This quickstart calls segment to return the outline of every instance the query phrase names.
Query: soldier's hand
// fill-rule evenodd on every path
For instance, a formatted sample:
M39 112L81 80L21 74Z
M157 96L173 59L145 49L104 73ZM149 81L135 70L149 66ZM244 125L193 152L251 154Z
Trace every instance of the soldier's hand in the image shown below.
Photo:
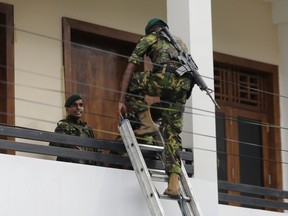
M127 109L125 103L121 102L119 102L118 107L118 111L120 116L124 116L125 118L127 115Z

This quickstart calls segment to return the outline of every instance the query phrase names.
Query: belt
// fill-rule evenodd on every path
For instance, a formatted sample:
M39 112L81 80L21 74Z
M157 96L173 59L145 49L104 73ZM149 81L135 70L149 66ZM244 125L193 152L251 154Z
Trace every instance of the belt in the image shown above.
M154 65L153 68L153 72L158 72L160 71L164 73L164 72L173 73L177 70L178 67L180 67L180 65L171 63L167 63L167 64L158 65Z

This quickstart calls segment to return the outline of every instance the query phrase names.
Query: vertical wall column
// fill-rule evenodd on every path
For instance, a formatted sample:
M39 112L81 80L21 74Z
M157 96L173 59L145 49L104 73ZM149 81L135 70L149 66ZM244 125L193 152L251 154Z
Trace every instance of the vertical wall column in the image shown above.
M184 40L187 45L194 60L199 67L199 71L205 81L210 88L214 90L213 71L213 57L212 34L211 11L211 0L203 0L199 1L195 0L181 0L177 1L173 0L167 0L167 15L168 23L171 33L180 37ZM184 125L183 132L181 135L184 147L193 147L194 157L194 178L217 182L216 152L215 125L215 107L209 97L195 85L192 93L192 97L187 101L184 118Z
M280 97L280 105L281 127L282 127L281 132L282 154L282 162L283 184L284 190L288 190L288 172L287 174L288 166L288 155L287 151L288 147L288 114L287 110L288 106L288 93L287 95L288 89L287 83L288 77L288 12L287 14L288 6L288 0L273 0L272 3L273 23L277 25L278 29L279 49L279 58L280 62L279 69L279 75Z

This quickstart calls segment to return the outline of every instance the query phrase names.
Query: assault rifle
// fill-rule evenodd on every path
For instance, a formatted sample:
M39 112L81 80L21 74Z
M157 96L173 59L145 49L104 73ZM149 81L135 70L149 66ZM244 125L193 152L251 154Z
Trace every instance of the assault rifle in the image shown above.
M192 74L193 77L196 84L197 84L201 91L206 91L207 94L219 110L221 108L220 107L217 103L212 97L211 94L214 90L210 89L202 78L198 71L198 68L191 55L186 52L180 47L178 43L170 33L167 27L163 27L158 30L161 35L167 40L174 45L178 52L177 54L170 54L172 59L176 59L180 62L182 66L177 69L176 72L181 76L188 72Z

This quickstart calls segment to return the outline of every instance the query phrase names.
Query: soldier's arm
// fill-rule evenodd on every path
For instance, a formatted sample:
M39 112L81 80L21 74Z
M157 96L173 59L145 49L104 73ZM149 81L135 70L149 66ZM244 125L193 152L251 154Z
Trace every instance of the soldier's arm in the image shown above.
M71 135L75 132L75 129L70 127L66 122L60 122L62 123L58 123L57 126L54 131L56 133ZM69 148L73 148L73 146L68 145L61 143L52 142L48 144L51 146L62 147Z

